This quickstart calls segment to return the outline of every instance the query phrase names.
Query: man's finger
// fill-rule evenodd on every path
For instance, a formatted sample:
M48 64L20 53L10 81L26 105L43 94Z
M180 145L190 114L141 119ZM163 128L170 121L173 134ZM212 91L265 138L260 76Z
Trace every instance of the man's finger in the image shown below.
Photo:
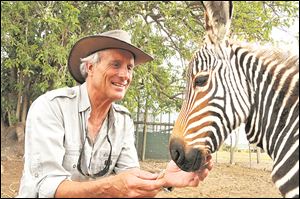
M212 161L209 161L209 162L206 167L209 171L213 168L213 164L214 165Z
M140 179L138 183L138 187L139 189L148 191L161 190L161 189L164 185L165 184L165 180L161 179L155 180L151 180L145 179L147 180L143 179L144 180Z
M153 180L157 179L158 175L157 173L153 173L142 170L139 170L136 176L139 178L147 180Z
M190 182L188 186L195 187L197 187L200 181L199 177L197 176L195 177L194 178L191 182Z
M199 179L202 181L207 177L209 173L209 169L205 168L206 169L201 170L198 174Z

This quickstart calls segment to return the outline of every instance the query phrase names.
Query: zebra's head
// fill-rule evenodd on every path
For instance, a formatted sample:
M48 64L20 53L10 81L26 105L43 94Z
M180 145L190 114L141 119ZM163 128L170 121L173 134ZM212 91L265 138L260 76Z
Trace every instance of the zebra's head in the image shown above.
M227 35L230 25L233 7L231 2L209 2L203 2L205 9L206 34L205 43L194 55L193 59L189 62L188 78L186 96L179 115L177 119L170 139L169 148L171 157L182 170L187 171L195 171L205 164L207 159L211 153L216 151L225 139L230 131L236 127L232 118L235 116L228 116L232 111L228 109L232 106L225 106L226 102L226 95L229 95L228 90L229 85L217 86L217 82L223 81L220 76L220 73L224 73L230 64L228 57L229 52L227 52L225 36ZM227 116L224 117L226 111Z

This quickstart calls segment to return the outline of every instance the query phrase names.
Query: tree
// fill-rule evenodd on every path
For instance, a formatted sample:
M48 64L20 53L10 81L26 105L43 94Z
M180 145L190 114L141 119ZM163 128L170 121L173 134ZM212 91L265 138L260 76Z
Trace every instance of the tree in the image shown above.
M156 60L136 69L132 85L125 98L121 103L125 105L133 112L139 107L146 107L155 113L179 110L181 103L181 96L185 89L185 68L191 56L201 43L204 34L203 19L203 9L200 3L196 1L144 1L140 2L122 1L42 1L27 2L17 1L1 1L1 121L10 125L25 120L29 105L40 95L48 90L65 86L74 86L76 83L69 74L67 67L68 54L73 44L81 37L102 32L113 29L123 29L130 32L135 44L154 56ZM235 2L235 12L232 30L238 37L253 40L270 40L270 31L273 26L289 26L297 15L299 6L299 2L290 2L278 1L274 2Z
M22 2L1 2L1 120L7 115L9 115L8 120L9 125L20 121L25 122L29 104L40 94L48 90L66 85L72 81L69 77L66 65L66 58L72 42L74 42L72 32L79 28L77 17L79 11L65 2Z

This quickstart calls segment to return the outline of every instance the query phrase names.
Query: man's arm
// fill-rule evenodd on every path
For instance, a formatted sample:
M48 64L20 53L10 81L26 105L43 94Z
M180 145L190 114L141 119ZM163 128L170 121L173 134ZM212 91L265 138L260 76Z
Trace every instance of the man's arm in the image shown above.
M66 197L78 198L82 197L86 198L97 197L110 197L114 198L119 197L154 197L160 190L164 183L165 182L156 180L158 174L155 174L137 169L133 169L128 171L120 173L120 174L99 179L95 181L82 182L78 182L66 180L61 183L58 187L54 196L59 198Z
M64 132L62 118L59 111L59 107L55 104L50 105L48 98L44 95L34 101L29 110L26 123L25 143L24 164L23 176L20 182L19 197L53 197L58 185L64 180L71 176L71 174L63 168L62 164L65 151L63 144L64 136Z

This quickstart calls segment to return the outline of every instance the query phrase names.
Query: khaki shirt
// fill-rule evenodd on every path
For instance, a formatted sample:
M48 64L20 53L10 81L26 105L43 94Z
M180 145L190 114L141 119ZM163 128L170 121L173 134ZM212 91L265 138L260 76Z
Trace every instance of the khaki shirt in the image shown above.
M85 82L84 84L70 88L63 88L47 92L46 94L42 95L34 101L29 110L26 123L24 164L23 175L20 182L19 197L53 197L58 186L63 180L67 179L77 181L81 181L94 180L80 174L77 169L77 163L87 132L87 122L91 109ZM138 157L134 143L134 125L128 110L121 105L113 104L109 112L109 131L107 131L107 118L106 118L94 143L86 141L82 161L82 172L92 174L97 173L105 167L104 163L108 158L110 147L106 137L107 132L112 145L112 151L111 164L108 172L105 176L114 173L118 173L127 169L139 167Z

